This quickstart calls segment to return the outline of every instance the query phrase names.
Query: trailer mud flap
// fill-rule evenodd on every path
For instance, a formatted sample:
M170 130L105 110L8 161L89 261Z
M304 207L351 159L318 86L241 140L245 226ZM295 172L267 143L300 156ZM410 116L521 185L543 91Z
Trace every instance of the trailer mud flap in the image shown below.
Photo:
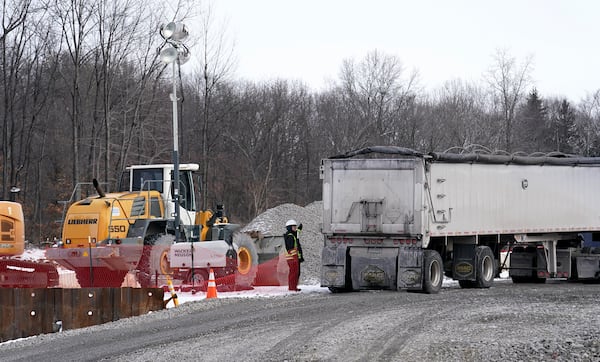
M404 288L409 289L421 289L422 285L422 279L423 253L423 249L410 249L400 249L398 257L398 275L397 288L400 289Z
M324 247L322 250L321 286L345 288L350 286L346 286L346 257L347 249L345 246L337 245Z
M600 279L600 257L590 256L578 256L576 259L577 273L578 279Z
M454 250L452 271L453 279L458 280L475 280L476 275L475 272L475 244L454 244Z
M334 266L323 266L321 270L322 270L321 281L321 286L334 287L345 287L345 266L338 266L332 265Z
M398 249L392 248L379 248L355 247L350 249L351 276L353 289L396 289L396 269L397 265Z

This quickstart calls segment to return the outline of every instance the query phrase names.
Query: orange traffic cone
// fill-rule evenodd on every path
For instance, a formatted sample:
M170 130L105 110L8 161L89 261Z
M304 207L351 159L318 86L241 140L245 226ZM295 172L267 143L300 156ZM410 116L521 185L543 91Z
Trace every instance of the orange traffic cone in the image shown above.
M206 299L213 298L217 298L217 291L215 279L213 271L211 267L210 271L208 285L207 290Z

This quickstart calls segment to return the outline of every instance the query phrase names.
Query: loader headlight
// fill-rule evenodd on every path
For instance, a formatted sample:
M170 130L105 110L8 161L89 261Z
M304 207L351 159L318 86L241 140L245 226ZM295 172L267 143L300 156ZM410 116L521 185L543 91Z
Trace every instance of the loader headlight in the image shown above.
M70 245L71 243L71 239L66 239L65 242L65 244Z

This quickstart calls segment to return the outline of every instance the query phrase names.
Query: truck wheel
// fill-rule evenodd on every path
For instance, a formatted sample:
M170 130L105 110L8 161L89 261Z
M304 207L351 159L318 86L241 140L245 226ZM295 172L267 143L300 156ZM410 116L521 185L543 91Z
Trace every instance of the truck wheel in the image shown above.
M236 233L233 238L233 241L237 250L237 268L235 274L235 284L240 287L247 288L253 285L258 269L258 255L256 246L252 238L248 235L244 233Z
M441 257L437 251L433 250L424 250L424 260L423 283L423 292L430 294L436 294L441 290L443 279L444 272L443 271L443 263Z
M495 275L496 271L495 261L493 254L491 250L488 246L479 246L476 248L475 259L476 275L476 279L475 283L477 288L489 288L493 283L493 279Z
M157 234L147 236L144 242L143 252L137 267L138 273L138 281L141 287L145 288L157 286L166 281L166 275L171 273L167 257L170 246L174 241L173 235ZM158 274L158 281L156 277Z

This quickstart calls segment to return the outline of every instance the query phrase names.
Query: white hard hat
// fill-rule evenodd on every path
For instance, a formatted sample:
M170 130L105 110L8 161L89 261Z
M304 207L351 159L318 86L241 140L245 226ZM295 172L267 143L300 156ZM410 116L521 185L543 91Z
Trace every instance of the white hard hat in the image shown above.
M291 226L296 226L298 225L296 221L292 219L291 219L287 221L285 225L286 227Z

